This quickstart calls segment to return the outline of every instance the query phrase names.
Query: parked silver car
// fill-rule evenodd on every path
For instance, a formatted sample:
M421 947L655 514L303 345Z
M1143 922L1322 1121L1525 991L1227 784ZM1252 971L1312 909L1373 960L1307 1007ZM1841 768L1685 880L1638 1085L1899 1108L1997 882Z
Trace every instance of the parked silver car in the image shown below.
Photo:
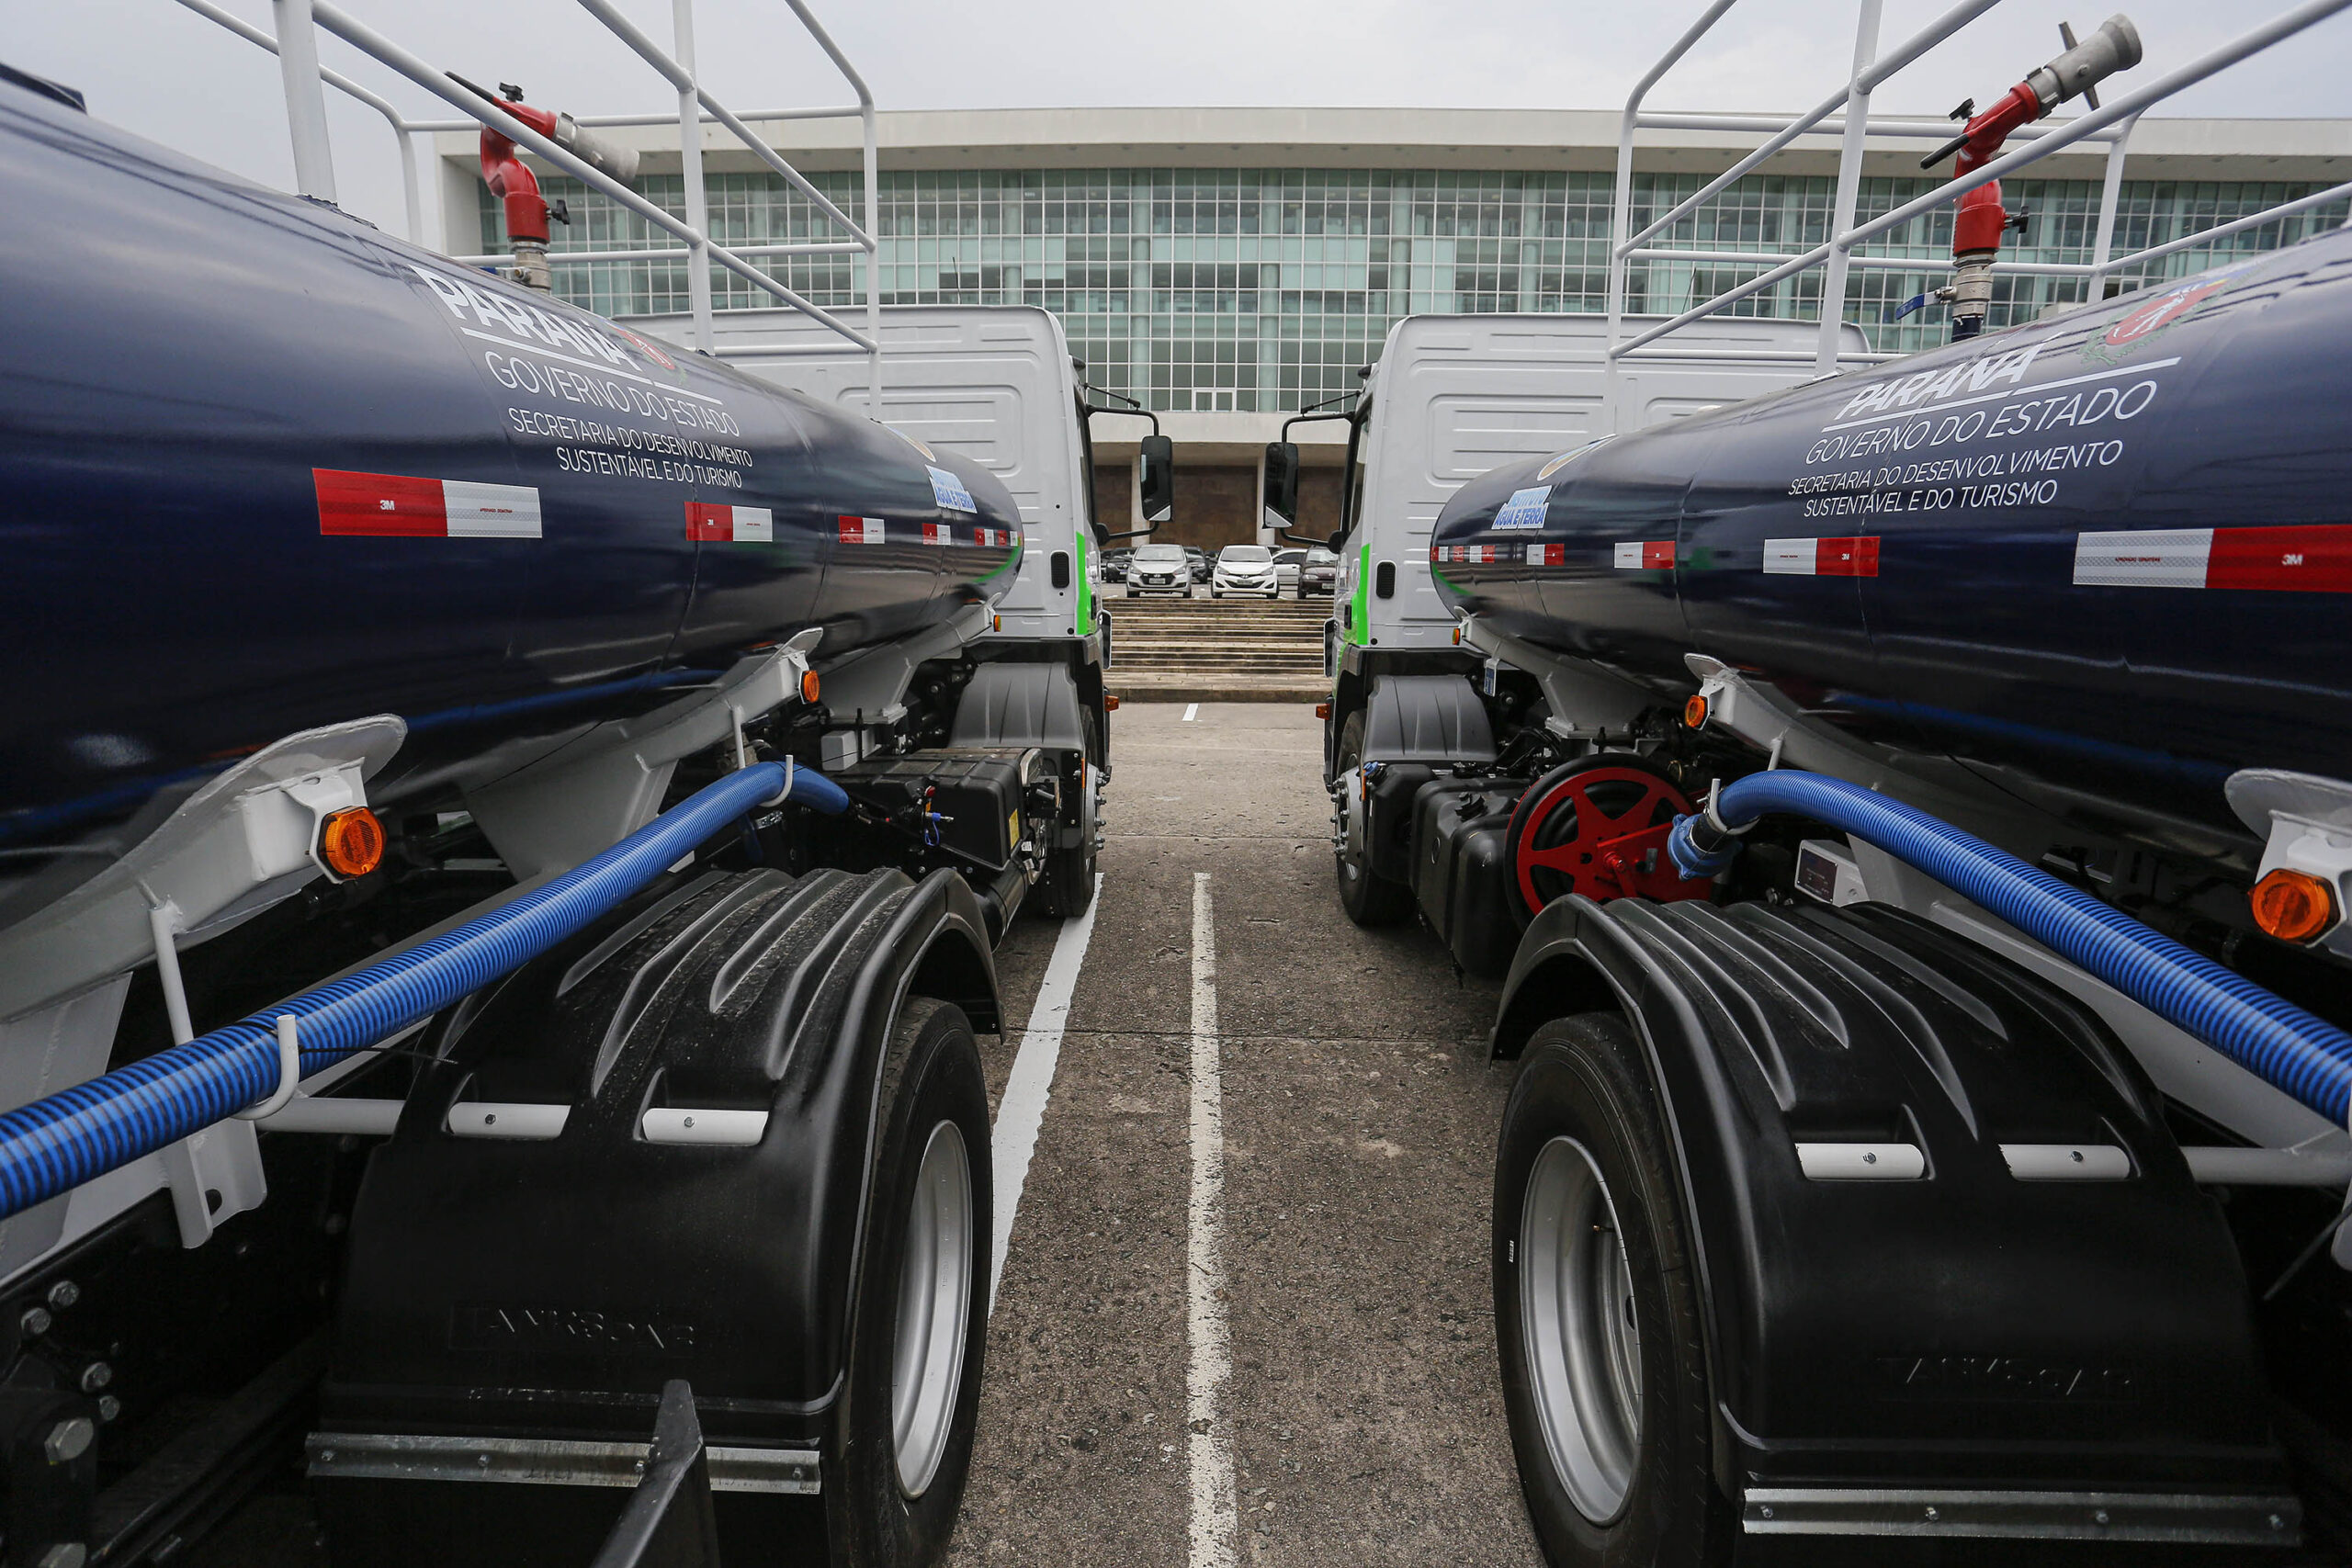
M1271 599L1278 597L1280 591L1272 550L1268 547L1256 545L1226 546L1218 554L1211 581L1211 597L1219 599L1228 594L1262 596Z
M1302 568L1307 552L1303 548L1286 548L1274 551L1273 559L1279 591L1295 593L1299 588Z
M1193 584L1189 562L1182 547L1174 545L1147 544L1136 548L1128 562L1125 581L1126 595L1134 597L1150 593L1160 593L1189 598Z

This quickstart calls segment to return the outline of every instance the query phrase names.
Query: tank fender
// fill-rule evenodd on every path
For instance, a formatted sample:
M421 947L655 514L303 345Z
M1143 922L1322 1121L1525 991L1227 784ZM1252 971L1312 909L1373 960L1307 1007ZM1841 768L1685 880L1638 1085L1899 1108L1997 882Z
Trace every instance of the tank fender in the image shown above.
M766 869L680 879L657 889L437 1021L424 1040L430 1055L395 1134L375 1156L358 1199L333 1363L322 1396L325 1430L514 1434L640 1441L667 1379L691 1381L711 1440L791 1447L815 1442L841 1389L874 1158L878 1089L897 1013L910 994L961 1006L981 1032L1001 1029L996 979L978 899L956 873L815 871L797 878ZM767 1111L764 1129L750 1146L649 1142L639 1129L653 1107ZM449 1111L458 1102L569 1106L559 1134L537 1140L452 1135Z
M1544 1020L1599 1008L1622 1010L1644 1041L1690 1225L1719 1423L1732 1451L1717 1472L1749 1484L2100 1487L2163 1481L2195 1491L2286 1490L2263 1414L2262 1378L2243 1269L2217 1207L2194 1186L2152 1084L2099 1019L2001 956L1885 906L1662 905L1569 897L1540 912L1513 959L1490 1044L1497 1056L1515 1055ZM1826 1179L1807 1170L1824 1151L1921 1161L1912 1179ZM2034 1150L2055 1154L2063 1179L2027 1178ZM2111 1179L2078 1179L2105 1160Z

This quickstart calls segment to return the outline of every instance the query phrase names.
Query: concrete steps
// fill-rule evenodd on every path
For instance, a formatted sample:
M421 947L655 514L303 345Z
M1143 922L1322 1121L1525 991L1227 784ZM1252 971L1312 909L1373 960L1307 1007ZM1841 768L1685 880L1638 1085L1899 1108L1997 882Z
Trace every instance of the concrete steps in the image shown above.
M1102 606L1113 621L1113 666L1107 681L1112 693L1134 700L1313 702L1327 694L1323 669L1323 625L1332 613L1332 600L1320 597L1306 600L1105 599Z

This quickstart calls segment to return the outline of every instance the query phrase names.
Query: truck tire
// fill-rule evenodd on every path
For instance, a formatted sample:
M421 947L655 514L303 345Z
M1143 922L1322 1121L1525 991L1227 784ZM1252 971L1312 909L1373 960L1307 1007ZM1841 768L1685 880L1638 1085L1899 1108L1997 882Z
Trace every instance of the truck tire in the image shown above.
M1341 908L1354 924L1369 928L1396 924L1411 914L1413 899L1410 887L1380 877L1372 870L1368 855L1360 858L1350 851L1344 833L1335 850L1335 874ZM1341 729L1337 771L1343 775L1360 766L1366 719L1363 709L1351 713Z
M895 1024L877 1090L878 1148L859 1251L861 1261L851 1313L847 1383L823 1450L823 1487L835 1562L860 1568L921 1568L943 1559L958 1514L973 1446L987 1319L991 1227L989 1110L979 1058L969 1021L959 1008L928 998L909 998Z
M1734 1531L1733 1513L1711 1475L1711 1394L1693 1263L1677 1176L1642 1045L1623 1017L1596 1012L1553 1021L1534 1031L1505 1112L1498 1156L1492 1229L1496 1323L1509 1427L1530 1517L1554 1568L1704 1568L1727 1562Z
M1085 913L1095 894L1097 811L1095 798L1098 774L1091 761L1099 721L1091 708L1081 708L1080 720L1086 761L1082 795L1078 808L1079 845L1074 848L1054 848L1048 854L1041 904L1046 913L1065 919Z

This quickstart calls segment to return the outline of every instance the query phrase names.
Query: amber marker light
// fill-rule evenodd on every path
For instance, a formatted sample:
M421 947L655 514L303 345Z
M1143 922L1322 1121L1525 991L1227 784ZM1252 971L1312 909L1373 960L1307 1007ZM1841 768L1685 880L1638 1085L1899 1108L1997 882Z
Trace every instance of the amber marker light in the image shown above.
M1117 695L1105 695L1102 700L1105 712L1115 711L1120 707L1121 699Z
M332 812L323 820L320 843L320 856L329 869L343 878L356 878L370 874L382 863L386 846L385 831L369 808L356 807Z
M1331 716L1331 705L1328 702L1318 702L1315 706L1316 716L1320 720L1328 721Z
M1711 712L1708 699L1702 694L1694 694L1686 701L1683 711L1683 720L1687 728L1694 729L1703 728Z
M2304 872L2280 867L2262 877L2249 894L2249 905L2257 926L2267 934L2284 942L2308 942L2335 926L2337 917L2334 892L2326 881Z
M800 694L803 702L813 705L819 701L821 686L820 676L814 670L804 671L800 680Z

